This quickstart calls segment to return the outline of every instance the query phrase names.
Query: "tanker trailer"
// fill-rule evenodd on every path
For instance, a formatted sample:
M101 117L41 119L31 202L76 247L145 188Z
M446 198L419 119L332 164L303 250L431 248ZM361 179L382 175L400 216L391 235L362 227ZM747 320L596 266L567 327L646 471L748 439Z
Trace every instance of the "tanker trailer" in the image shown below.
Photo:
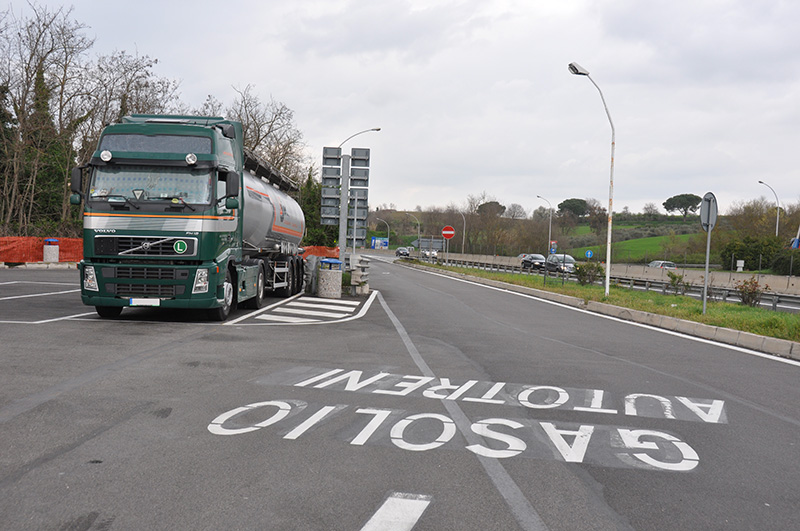
M244 147L241 123L217 117L158 115L133 115L103 129L97 149L88 164L72 171L71 204L84 204L84 258L79 264L82 300L104 318L117 318L124 307L156 307L176 310L203 309L215 320L224 320L238 304L258 308L270 292L289 297L302 289L303 265L299 247L306 225L301 207L285 192L296 190L298 185Z

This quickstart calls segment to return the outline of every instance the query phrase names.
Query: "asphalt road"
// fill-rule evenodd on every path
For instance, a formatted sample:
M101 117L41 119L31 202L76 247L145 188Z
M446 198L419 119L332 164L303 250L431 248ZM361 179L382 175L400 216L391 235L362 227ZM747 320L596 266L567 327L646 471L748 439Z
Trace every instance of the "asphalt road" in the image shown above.
M119 321L102 320L80 302L76 270L0 270L0 529L89 530L158 529L460 529L588 530L593 529L796 529L800 494L800 364L616 320L524 296L375 260L370 271L371 298L334 302L305 297L270 300L262 311L237 311L226 324L203 322L202 315L126 309Z

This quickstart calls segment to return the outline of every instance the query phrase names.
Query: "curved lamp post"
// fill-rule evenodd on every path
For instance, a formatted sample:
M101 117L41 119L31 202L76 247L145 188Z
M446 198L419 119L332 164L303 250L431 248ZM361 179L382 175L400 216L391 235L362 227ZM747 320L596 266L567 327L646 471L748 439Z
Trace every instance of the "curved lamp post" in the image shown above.
M407 212L404 213L409 216L410 216L417 222L418 226L418 238L417 242L419 247L421 248L421 234L420 236L421 229L421 225L418 219L413 215ZM418 249L418 254L419 252L422 249Z
M377 220L383 222L387 225L387 246L389 241L390 235L390 227L387 221L384 220L376 217Z
M780 205L777 193L775 191L772 187L763 181L759 180L758 183L767 186L773 193L775 195L777 207L775 236L778 237L779 227Z
M342 154L342 182L340 198L339 235L339 259L342 263L346 263L346 250L347 246L346 235L347 222L349 210L349 203L350 155ZM348 141L356 136L369 132L380 131L382 128L372 128L355 133L348 137L337 146L340 148ZM356 224L354 218L353 229L353 253L355 256L356 248ZM354 216L356 209L354 207Z
M553 210L550 202L545 198L537 194L537 198L544 200L548 204L550 213L549 218L548 240L547 249L547 255L550 256L550 249L552 238L551 240L552 218L552 214Z
M568 65L568 69L572 74L577 75L586 76L598 90L611 127L611 154L610 177L609 194L608 217L607 240L605 283L605 297L609 295L611 261L612 224L613 206L613 187L614 165L615 143L615 130L613 122L601 90L591 77L588 71L576 63L573 62Z

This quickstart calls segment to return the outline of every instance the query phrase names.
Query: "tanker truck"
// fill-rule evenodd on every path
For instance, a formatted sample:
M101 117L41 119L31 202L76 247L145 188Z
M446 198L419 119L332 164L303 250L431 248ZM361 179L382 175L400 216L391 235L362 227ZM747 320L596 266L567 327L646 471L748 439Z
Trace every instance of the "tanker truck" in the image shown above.
M297 184L243 146L243 124L217 117L158 115L131 115L104 129L89 164L72 169L70 203L83 206L83 259L78 265L83 303L94 307L101 318L117 318L125 307L156 307L170 309L204 309L213 320L224 321L236 306L260 308L269 294L288 297L302 290L304 267L299 244L306 228L301 207L286 193L297 189Z

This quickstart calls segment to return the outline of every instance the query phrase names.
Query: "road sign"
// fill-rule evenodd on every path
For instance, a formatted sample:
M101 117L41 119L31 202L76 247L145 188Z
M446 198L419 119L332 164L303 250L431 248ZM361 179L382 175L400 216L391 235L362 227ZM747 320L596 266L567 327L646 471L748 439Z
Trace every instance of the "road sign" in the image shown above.
M718 210L717 203L715 196L712 192L708 192L703 198L701 205L700 217L703 230L707 232L713 229L716 223Z
M451 226L447 225L449 226L445 226L442 230L442 235L444 238L449 240L455 236L455 229Z
M593 254L593 251L591 250L587 250L585 253L585 255L588 259L592 258Z

